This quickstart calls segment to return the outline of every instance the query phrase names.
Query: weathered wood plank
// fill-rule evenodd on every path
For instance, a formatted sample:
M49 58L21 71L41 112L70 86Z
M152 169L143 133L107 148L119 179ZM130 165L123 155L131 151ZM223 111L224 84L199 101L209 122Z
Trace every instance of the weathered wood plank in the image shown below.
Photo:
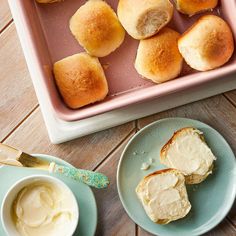
M233 90L235 91L228 92L224 94L236 107L236 90Z
M33 108L37 105L37 101L31 80L28 71L22 51L16 32L13 22L0 36L0 103L0 140L2 140L8 133L12 131L14 127L18 125Z
M96 235L99 236L135 236L135 224L128 216L123 208L118 195L116 183L116 172L118 163L122 152L129 139L133 134L127 138L125 142L96 170L105 174L109 177L110 181L110 185L108 189L104 190L95 190L94 192L96 197L98 208L98 222Z
M213 230L203 235L206 236L234 236L236 235L236 231L232 224L227 220L226 219L221 223Z
M138 120L138 127L139 129L155 121L163 118L174 117L183 117L195 119L206 123L213 127L221 133L227 140L236 154L236 118L235 120L236 114L236 109L223 95L219 95L214 97L210 98L173 109L154 115Z
M12 18L11 15L7 0L0 0L0 31L10 22Z
M231 220L235 227L236 229L236 201L235 201L233 206L229 214L228 218Z
M205 234L203 235L205 236L235 236L236 234L235 228L233 226L229 221L225 219L222 223L221 223L215 228L209 232ZM138 236L151 236L153 235L147 232L141 228L139 228L138 231Z
M54 145L50 143L44 123L39 108L4 142L6 143L15 146L27 152L32 153L43 153L57 156L69 162L77 167L88 169L93 169L124 139L125 139L134 128L134 122L133 122L91 135L59 145Z
M154 234L149 233L140 227L138 227L138 231L137 235L140 236L151 236Z
M183 117L195 119L199 120L208 124L213 127L221 133L227 140L233 149L234 153L236 153L236 118L235 120L236 114L236 109L223 95L219 95L214 97L190 104L173 109L154 115L138 120L138 127L139 129L155 121L163 118L174 117ZM236 206L235 204L228 217L236 226ZM227 93L227 96L230 96L232 100L235 99L235 105L236 103L236 95L235 91L233 92ZM232 230L232 226L228 229L230 234ZM214 229L211 233L211 235L214 235ZM236 235L236 229L233 234ZM227 230L224 226L223 230ZM223 227L223 223L220 225ZM217 233L216 235L221 235ZM230 223L225 224L229 225Z

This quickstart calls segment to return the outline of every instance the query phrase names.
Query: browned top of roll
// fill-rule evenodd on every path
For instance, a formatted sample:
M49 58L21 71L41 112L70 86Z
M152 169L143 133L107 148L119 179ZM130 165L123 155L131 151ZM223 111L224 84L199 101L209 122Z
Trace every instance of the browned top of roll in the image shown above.
M189 15L193 15L199 12L206 11L204 10L212 9L216 7L218 3L218 0L175 0L176 6L179 11L185 14Z

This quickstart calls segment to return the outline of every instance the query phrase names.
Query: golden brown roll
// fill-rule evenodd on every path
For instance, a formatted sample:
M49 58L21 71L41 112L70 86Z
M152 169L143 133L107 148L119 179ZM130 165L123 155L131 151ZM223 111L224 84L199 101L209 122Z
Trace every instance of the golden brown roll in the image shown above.
M35 0L39 3L50 3L59 2L63 0Z
M221 66L227 62L233 54L234 48L234 42L232 33L230 28L224 20L219 17L212 15L207 15L202 17L188 30L182 35L178 42L178 46L181 53L188 65L197 70L201 71L205 71L213 69Z
M212 9L216 7L218 3L218 0L175 0L177 10L180 11L180 12L188 15L191 16L200 12Z
M146 78L151 80L156 83L160 83L174 78L178 76L181 72L183 59L181 55L178 50L177 42L180 36L179 33L169 28L165 27L156 35L150 38L142 40L140 42L135 63L135 67L139 74Z
M68 107L75 109L101 100L105 98L108 92L108 87L107 83L102 66L97 58L91 56L86 53L80 53L68 57L61 60L55 63L53 68L55 77L56 83L61 94L64 100Z
M154 222L158 224L167 224L171 222L185 217L189 212L191 208L191 205L189 201L187 192L185 184L185 178L183 174L179 171L175 169L162 169L150 174L146 176L141 180L136 188L136 192L137 196L141 202L144 209L148 217Z
M72 17L70 21L70 29L72 33L84 49L90 54L97 57L102 57L106 56L112 52L121 45L123 41L125 36L125 32L112 8L105 2L101 0L90 0L80 7L77 11Z
M169 168L173 168L178 170L184 174L185 178L186 184L197 184L205 180L212 173L214 162L216 158L207 144L204 137L203 133L199 130L195 128L189 127L184 127L179 130L175 131L173 135L166 143L162 148L160 152L160 162Z
M131 36L136 39L144 39L150 37L154 35L170 21L173 15L173 5L167 0L150 0L146 1L142 0L120 0L118 6L118 12L117 10L118 17L121 23L128 33Z

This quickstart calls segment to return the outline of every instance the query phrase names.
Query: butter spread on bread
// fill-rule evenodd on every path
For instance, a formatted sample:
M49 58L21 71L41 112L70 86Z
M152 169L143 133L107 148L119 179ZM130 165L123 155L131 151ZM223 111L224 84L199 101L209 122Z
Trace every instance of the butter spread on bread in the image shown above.
M186 177L186 183L191 184L199 183L203 181L212 171L213 163L216 158L209 147L207 145L202 134L199 130L192 128L183 128L174 133L172 137L164 146L161 150L161 163L165 165L170 168L175 168L182 172Z
M172 221L182 218L187 215L191 208L191 205L189 201L185 185L185 179L183 174L177 170L171 169L166 169L157 171L145 177L138 185L136 189L136 193L142 204L147 214L152 221L159 224L166 224Z

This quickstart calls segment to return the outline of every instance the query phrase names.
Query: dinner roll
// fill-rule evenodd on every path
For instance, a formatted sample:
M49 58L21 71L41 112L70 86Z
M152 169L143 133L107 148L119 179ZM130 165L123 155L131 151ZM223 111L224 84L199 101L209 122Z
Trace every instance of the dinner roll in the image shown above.
M191 208L191 205L189 201L188 196L186 189L184 175L180 171L173 169L163 169L150 174L142 179L138 185L136 189L136 193L138 197L141 202L144 209L149 218L154 222L158 224L167 224L172 221L180 219L186 216L189 212Z
M119 0L118 9L117 14L118 12L118 17L121 23L128 33L131 36L136 39L144 39L153 36L171 20L173 13L173 6L169 0L150 0L146 1L142 0Z
M80 7L77 11L72 17L70 21L70 29L72 33L84 49L90 54L97 57L102 57L106 56L112 52L121 45L123 41L125 36L125 32L112 8L105 2L101 0L88 0L84 5Z
M219 67L224 64L229 60L233 53L234 49L234 42L232 33L230 28L224 20L219 17L212 15L207 15L202 17L188 30L182 35L178 42L178 46L181 53L187 63L193 68L200 71L205 71L213 69Z
M39 3L50 3L59 2L63 0L35 0Z
M208 10L215 8L218 2L218 0L175 0L177 10L181 12L182 13L186 14L190 16L203 11Z
M61 94L64 100L68 107L75 109L97 101L99 101L105 98L108 92L108 87L107 83L102 66L97 58L91 56L86 53L80 53L68 57L61 60L55 63L53 68L55 77L56 83Z
M166 143L162 148L160 154L160 162L170 168L178 169L182 173L185 175L185 179L187 184L197 184L205 180L210 173L211 175L213 168L213 164L216 158L211 150L206 143L202 132L201 131L191 127L186 127L176 131L170 139Z
M182 64L183 60L181 55L178 50L177 42L180 36L178 32L166 27L161 30L158 34L152 37L147 39L141 40L138 49L135 63L135 67L138 73L144 77L151 80L156 83L160 83L172 79L176 77L180 74L182 68Z

